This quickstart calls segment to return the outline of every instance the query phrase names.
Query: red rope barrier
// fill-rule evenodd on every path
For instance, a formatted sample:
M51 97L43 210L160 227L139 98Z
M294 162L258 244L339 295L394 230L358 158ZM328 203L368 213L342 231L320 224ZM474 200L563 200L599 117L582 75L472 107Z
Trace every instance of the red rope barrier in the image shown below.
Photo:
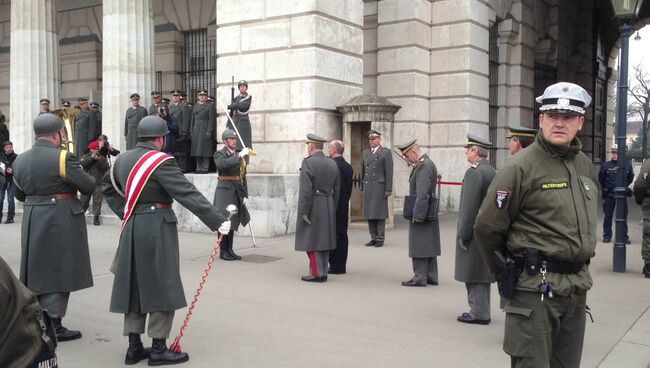
M202 292L203 288L208 276L208 274L211 269L223 239L223 235L221 233L212 252L206 268L205 269L202 277L189 309L185 317L183 325L181 327L179 334L175 339L173 343L169 348L171 350L178 353L182 352L180 342L189 323L190 318L193 312L199 297Z
M438 181L437 184L442 185L446 185L461 186L462 184L462 182L452 182Z

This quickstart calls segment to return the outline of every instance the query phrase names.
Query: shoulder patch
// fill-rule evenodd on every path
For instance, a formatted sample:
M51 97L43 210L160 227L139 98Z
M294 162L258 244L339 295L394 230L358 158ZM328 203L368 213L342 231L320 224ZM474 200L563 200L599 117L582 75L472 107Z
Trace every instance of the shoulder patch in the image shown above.
M568 188L568 181L564 181L562 182L557 182L543 183L542 186L542 190L559 189L564 189Z
M496 193L496 202L497 208L504 208L507 204L509 196L509 192L505 190L497 190Z

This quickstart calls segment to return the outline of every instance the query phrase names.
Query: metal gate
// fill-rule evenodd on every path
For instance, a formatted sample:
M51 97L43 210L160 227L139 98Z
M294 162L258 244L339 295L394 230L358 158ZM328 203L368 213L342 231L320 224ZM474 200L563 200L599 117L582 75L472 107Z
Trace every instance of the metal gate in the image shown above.
M182 84L188 95L187 100L196 103L197 92L202 89L206 89L209 95L215 96L217 84L216 81L216 41L209 39L207 29L196 30L183 32L185 40L183 52L182 65L182 71L179 73L182 77Z
M543 95L545 88L557 82L557 67L540 62L535 62L535 66L534 73L535 71L534 88L534 94L533 98ZM539 123L540 105L533 100L532 102L534 107L534 115L533 128L539 128Z

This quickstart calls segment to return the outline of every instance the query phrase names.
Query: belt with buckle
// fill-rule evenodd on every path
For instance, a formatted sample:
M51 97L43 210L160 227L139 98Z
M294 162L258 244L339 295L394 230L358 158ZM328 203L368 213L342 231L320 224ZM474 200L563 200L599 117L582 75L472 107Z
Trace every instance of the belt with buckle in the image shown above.
M241 181L241 177L239 176L220 176L219 175L218 180L233 181Z

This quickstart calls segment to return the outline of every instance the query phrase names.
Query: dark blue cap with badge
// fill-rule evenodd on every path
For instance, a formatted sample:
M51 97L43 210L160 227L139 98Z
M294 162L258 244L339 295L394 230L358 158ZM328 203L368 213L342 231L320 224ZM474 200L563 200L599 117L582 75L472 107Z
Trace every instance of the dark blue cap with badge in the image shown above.
M586 109L591 102L591 98L585 89L576 84L565 82L559 82L546 88L542 96L537 97L535 100L543 105L539 108L541 112L550 112L574 115L584 115Z

